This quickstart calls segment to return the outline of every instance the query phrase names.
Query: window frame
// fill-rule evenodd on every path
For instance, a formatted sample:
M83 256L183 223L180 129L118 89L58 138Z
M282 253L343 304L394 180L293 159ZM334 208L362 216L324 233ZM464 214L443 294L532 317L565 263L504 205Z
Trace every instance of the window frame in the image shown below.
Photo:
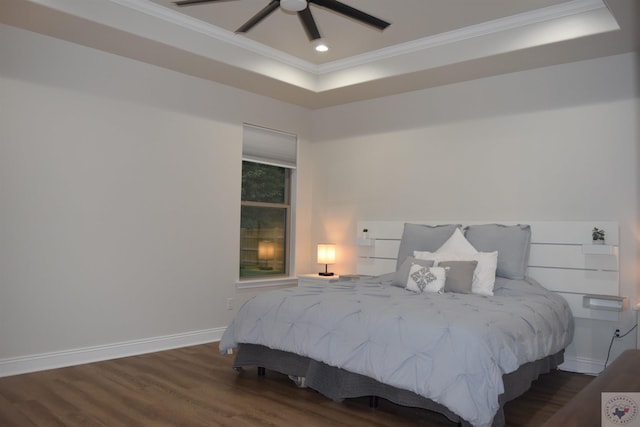
M240 207L247 206L285 208L285 217L284 260L285 267L283 274L273 274L260 276L240 277L241 246L238 251L237 288L250 288L289 285L295 285L297 281L294 275L295 269L295 254L293 249L295 245L295 218L297 170L298 137L293 134L252 125L244 123L243 128L243 141L242 170L244 162L248 162L280 167L287 169L285 176L285 186L284 203L257 202L240 200ZM246 142L245 137L247 130L254 133L251 137L255 139L255 133L266 132L265 143L267 147L272 138L277 138L281 135L288 139L294 151L293 156L293 163L290 157L280 161L277 157L283 153L275 153L274 158L268 158L262 155L255 156L245 151ZM241 237L239 228L238 240L240 243ZM284 153L284 157L293 153ZM250 145L256 145L254 140ZM276 147L281 151L283 147Z

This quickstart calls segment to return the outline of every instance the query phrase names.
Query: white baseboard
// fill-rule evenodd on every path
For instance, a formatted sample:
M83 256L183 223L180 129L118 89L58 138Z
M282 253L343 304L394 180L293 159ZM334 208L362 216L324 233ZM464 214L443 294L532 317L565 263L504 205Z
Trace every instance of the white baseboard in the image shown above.
M64 367L113 359L195 345L219 341L226 327L209 329L130 341L84 348L48 353L5 359L0 359L0 377Z
M604 370L604 362L596 360L586 358L576 357L567 357L565 354L565 360L563 364L559 365L559 369L564 371L582 373L592 375L597 375Z
M131 356L189 346L219 341L226 328L222 327L184 333L104 345L64 351L47 353L21 357L4 359L0 359L0 377L8 376L101 361ZM604 369L604 362L581 357L569 357L565 356L565 362L559 366L560 370L596 375Z

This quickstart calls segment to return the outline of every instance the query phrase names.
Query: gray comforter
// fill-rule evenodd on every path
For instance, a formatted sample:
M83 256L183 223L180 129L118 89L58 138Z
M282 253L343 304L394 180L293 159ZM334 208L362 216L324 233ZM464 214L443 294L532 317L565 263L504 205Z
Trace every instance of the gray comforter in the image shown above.
M498 397L504 390L501 375L515 371L522 364L540 359L564 349L573 339L573 317L565 300L531 280L523 281L497 279L493 297L450 293L440 294L417 294L390 285L385 275L374 280L306 286L272 291L257 296L242 306L220 341L220 351L224 352L240 343L258 344L308 357L342 369L371 377L382 383L408 390L444 405L474 426L489 426L499 408Z

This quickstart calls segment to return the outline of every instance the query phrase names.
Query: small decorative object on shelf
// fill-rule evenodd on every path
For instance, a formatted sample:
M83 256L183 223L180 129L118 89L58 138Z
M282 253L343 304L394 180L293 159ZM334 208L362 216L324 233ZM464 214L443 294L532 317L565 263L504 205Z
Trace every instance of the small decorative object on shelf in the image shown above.
M599 244L603 245L605 242L605 231L596 227L594 227L592 231L592 236L593 244Z
M355 240L355 244L358 246L374 246L375 242L375 239L371 237L367 228L363 228L362 233L358 236L357 236Z

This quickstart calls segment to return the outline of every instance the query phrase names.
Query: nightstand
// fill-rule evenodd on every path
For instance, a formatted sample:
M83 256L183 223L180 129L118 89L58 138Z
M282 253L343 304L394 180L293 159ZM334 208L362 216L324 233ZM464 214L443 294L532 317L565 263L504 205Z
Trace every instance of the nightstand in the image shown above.
M298 275L298 285L323 284L328 284L337 282L339 279L339 275L329 276L321 276L316 273L314 274L304 274Z

